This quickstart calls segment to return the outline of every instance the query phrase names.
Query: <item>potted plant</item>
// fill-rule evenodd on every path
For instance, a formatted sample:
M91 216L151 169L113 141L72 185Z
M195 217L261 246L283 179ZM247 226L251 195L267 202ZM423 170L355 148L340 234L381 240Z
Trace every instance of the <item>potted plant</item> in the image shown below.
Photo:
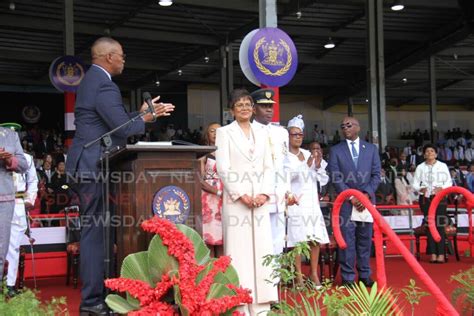
M106 280L104 285L113 290L127 293L125 298L115 294L107 295L106 302L111 309L118 313L133 315L147 315L151 314L168 315L239 315L234 311L236 306L253 302L249 291L240 287L236 270L230 265L231 257L225 256L215 259L209 257L209 250L197 232L185 225L175 225L169 221L156 216L143 222L141 226L144 230L155 234L149 245L148 250L129 255L123 261L120 278Z
M363 283L355 284L350 287L342 287L344 286L333 287L331 283L326 280L321 288L316 287L311 280L305 280L304 286L298 286L295 282L297 272L294 266L295 255L309 256L309 248L308 243L304 242L295 245L295 247L290 251L275 255L267 255L263 264L273 267L272 282L279 281L279 287L282 299L268 315L276 315L315 316L322 315L323 310L328 316L365 315L397 315L401 313L397 306L398 296L394 295L393 291L389 288L378 289L376 281L371 289L367 289Z

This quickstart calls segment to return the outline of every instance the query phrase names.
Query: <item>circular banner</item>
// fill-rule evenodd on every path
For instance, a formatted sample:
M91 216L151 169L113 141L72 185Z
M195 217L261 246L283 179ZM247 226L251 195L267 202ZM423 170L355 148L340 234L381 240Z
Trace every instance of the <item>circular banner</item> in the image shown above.
M85 67L81 59L78 58L78 57L66 55L68 56L57 57L51 64L49 70L49 77L52 84L56 89L62 92L73 92L75 93L81 81L85 74Z
M252 72L258 83L274 87L281 87L287 84L294 76L296 72L298 63L298 58L296 48L290 37L283 31L277 28L261 28L252 37L248 46L247 53L248 63ZM251 79L247 77L251 82Z
M176 186L166 186L162 188L154 195L152 207L154 214L162 218L165 218L176 224L183 224L186 220L189 215L190 211L190 201L189 197L184 190Z
M39 121L41 116L41 112L37 105L28 105L22 108L22 117L26 123L34 124L38 122Z
M247 34L244 38L241 44L239 52L239 61L241 69L244 74L249 81L255 85L260 86L260 84L256 78L255 77L249 63L248 54L248 49L253 36L260 30L256 29Z

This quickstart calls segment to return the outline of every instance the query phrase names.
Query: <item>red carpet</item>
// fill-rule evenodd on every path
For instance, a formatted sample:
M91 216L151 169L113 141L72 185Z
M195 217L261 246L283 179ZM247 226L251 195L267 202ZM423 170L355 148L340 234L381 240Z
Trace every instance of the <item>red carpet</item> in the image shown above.
M427 258L423 258L422 265L431 276L448 298L450 300L451 293L455 287L455 284L449 282L450 276L457 273L460 270L466 270L473 266L474 262L474 258L470 258L462 257L460 262L456 262L454 258L450 256L450 262L446 264L428 264ZM41 292L41 296L42 300L48 300L53 296L66 296L68 304L70 315L78 315L80 299L80 293L79 289L74 290L72 286L65 286L65 277L57 277L48 279L38 279L38 288ZM394 257L390 258L386 258L386 268L388 284L393 288L398 291L409 283L409 278L414 278L418 286L426 290L419 280L415 276L415 275L406 265L402 258ZM416 307L415 315L435 315L435 311L436 305L431 296L423 297L420 305ZM33 284L32 280L27 280L26 286L32 288ZM405 310L405 315L410 315L409 306ZM373 261L371 266L375 266L375 261Z

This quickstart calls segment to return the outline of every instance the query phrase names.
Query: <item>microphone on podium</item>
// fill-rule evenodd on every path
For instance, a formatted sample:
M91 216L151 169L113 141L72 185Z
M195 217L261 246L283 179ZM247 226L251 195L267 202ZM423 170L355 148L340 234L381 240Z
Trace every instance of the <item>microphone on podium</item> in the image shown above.
M144 92L142 96L143 96L144 101L146 102L148 106L148 110L147 113L151 113L153 115L154 119L152 122L155 122L157 118L156 114L154 111L154 107L152 103L152 98L150 93L148 92Z

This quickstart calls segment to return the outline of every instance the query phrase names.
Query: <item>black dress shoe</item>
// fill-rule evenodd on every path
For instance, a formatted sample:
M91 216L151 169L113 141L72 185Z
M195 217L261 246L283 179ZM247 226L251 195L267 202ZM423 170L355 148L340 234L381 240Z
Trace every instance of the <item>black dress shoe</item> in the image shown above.
M111 315L110 311L106 304L102 303L94 306L80 306L80 316L86 316L105 315Z
M7 291L6 296L9 298L13 298L13 297L18 295L19 293L20 295L20 291L19 291L14 287L16 286L7 286Z
M341 286L347 287L351 287L355 286L355 282L351 280L342 280Z
M359 282L361 282L367 287L372 287L374 283L374 281L370 278L361 278L360 277Z

